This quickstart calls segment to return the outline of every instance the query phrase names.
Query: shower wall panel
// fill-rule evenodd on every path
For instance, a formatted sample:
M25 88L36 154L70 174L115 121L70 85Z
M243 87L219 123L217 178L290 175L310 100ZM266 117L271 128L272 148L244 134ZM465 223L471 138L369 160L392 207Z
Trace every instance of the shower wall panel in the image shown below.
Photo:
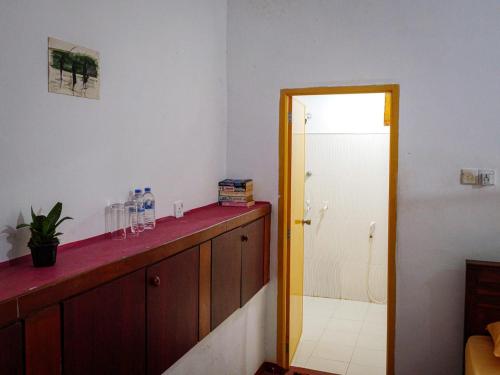
M387 284L388 181L389 175L389 134L308 134L306 138L306 171L311 171L311 176L306 178L305 198L311 208L307 215L312 221L311 226L305 226L304 295L337 298L364 301L369 301L367 290L368 267L370 246L372 246L372 258L370 272L370 288L373 299L386 301ZM376 229L373 239L369 238L370 222L376 222Z

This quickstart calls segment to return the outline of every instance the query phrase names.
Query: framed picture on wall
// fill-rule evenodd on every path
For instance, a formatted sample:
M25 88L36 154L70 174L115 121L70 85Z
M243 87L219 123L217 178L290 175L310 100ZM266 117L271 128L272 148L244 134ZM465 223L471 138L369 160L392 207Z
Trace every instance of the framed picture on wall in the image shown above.
M52 93L62 94L93 99L99 99L100 91L100 84L99 53L93 50L53 38L48 37L48 91Z

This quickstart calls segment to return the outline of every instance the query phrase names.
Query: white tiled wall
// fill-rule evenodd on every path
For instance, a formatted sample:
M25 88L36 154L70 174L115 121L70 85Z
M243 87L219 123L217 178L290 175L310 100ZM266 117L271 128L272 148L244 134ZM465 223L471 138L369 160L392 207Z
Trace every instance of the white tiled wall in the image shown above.
M372 245L372 263L370 271L370 285L373 297L378 300L386 301L388 207L389 134L325 134L308 134L306 138L306 170L313 174L306 179L305 199L310 201L311 210L308 216L312 219L312 226L305 226L305 250L304 291L305 295L368 301L366 282L367 278L369 250ZM370 246L369 234L369 226L372 221L376 222L376 232ZM327 210L321 210L325 203L329 204Z

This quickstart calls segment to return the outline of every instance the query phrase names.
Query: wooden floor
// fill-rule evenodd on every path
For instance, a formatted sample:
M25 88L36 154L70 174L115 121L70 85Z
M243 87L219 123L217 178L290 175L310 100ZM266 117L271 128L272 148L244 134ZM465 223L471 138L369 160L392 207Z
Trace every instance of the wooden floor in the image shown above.
M336 375L334 374L320 371L312 370L296 367L292 367L288 370L282 368L278 365L266 362L258 370L255 375Z

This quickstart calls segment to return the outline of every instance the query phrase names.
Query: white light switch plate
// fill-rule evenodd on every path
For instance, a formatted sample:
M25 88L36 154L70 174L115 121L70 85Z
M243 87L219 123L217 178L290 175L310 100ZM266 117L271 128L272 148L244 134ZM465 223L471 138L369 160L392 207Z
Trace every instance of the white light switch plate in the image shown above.
M184 214L183 201L179 200L174 202L174 215L176 218L180 218L184 216Z
M467 169L461 169L461 184L470 185L474 185L478 184L478 175L479 169L469 168Z
M479 183L483 186L495 185L495 171L490 169L480 169L479 172Z

